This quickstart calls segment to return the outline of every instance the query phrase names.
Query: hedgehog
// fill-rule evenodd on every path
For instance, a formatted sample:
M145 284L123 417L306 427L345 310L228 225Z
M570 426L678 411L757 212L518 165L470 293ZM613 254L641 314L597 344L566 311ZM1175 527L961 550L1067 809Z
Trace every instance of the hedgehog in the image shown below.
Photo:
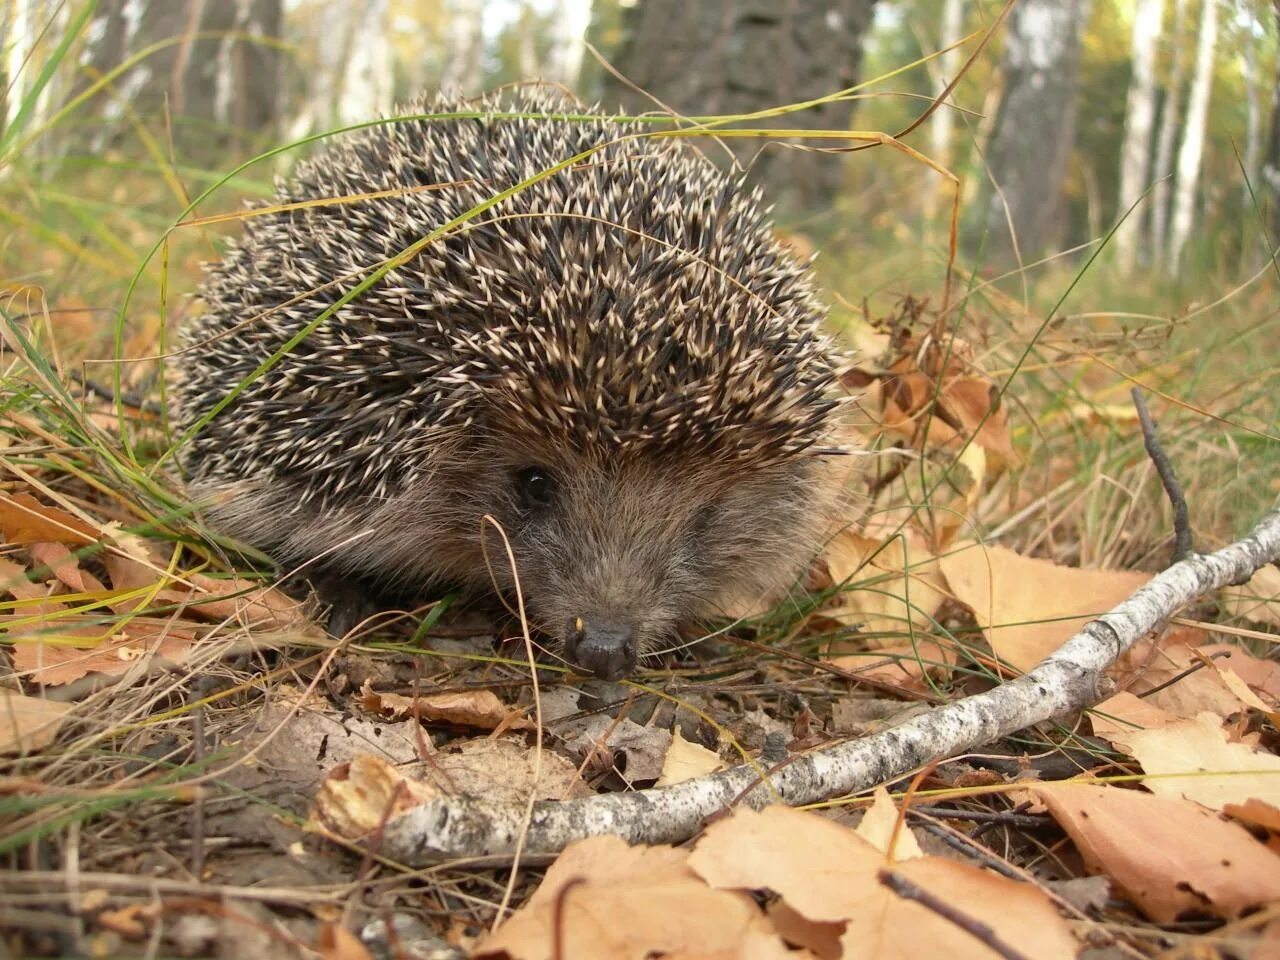
M214 527L267 553L274 561L389 597L444 588L524 599L530 621L575 672L616 680L679 639L680 631L752 602L782 598L820 546L839 494L830 469L838 456L839 350L821 328L825 318L808 262L799 262L778 239L758 189L718 168L684 138L651 136L655 127L526 90L465 102L440 98L416 103L401 116L347 136L303 163L208 272L176 355L174 421L192 435L179 456L190 492ZM415 244L422 247L335 310L344 294Z

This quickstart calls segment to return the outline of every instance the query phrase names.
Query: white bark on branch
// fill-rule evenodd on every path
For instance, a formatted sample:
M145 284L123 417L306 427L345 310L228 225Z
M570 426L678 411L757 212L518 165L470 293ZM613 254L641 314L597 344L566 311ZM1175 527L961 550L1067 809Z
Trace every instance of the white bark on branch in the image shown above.
M1172 565L1107 614L1098 617L1027 674L984 693L950 703L880 733L802 754L768 772L767 784L750 764L662 788L534 804L530 820L527 805L495 803L472 797L440 796L389 819L368 843L381 855L413 867L462 858L511 858L523 831L522 857L554 855L572 841L593 835L617 834L631 843L673 843L694 835L712 815L739 803L758 808L776 802L804 804L855 793L903 776L932 761L968 751L1035 724L1089 706L1099 700L1102 675L1121 653L1200 595L1246 580L1255 570L1280 558L1280 514L1280 510L1264 518L1248 537L1212 554L1192 557Z

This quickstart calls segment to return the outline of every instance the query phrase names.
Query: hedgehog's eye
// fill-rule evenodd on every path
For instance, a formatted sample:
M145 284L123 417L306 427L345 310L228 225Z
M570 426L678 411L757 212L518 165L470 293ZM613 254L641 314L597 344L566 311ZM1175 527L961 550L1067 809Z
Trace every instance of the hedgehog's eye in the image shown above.
M544 509L551 505L555 495L556 485L553 474L545 468L534 466L518 470L515 476L518 492L523 505L528 509Z

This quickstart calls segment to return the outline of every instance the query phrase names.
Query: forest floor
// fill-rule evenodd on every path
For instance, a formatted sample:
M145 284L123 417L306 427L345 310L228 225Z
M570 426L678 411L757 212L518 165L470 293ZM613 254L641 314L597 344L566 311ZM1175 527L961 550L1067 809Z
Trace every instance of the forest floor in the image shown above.
M160 367L215 242L216 223L239 216L220 193L171 231L173 169L114 171L101 162L71 183L16 172L3 188L12 233L0 250L3 421L0 425L0 613L5 631L0 734L0 948L15 956L446 957L505 950L509 956L637 956L657 942L672 955L832 957L958 954L1051 957L1088 947L1092 956L1275 955L1280 949L1279 567L1195 605L1116 664L1109 701L886 784L890 794L834 798L821 812L727 817L676 851L586 844L542 880L545 861L495 865L463 858L417 867L382 857L376 839L393 803L348 837L331 818L352 769L379 762L407 783L514 804L643 789L756 758L779 738L792 756L893 725L1022 673L1170 562L1173 523L1128 392L1142 387L1187 494L1196 549L1207 553L1246 533L1280 497L1280 358L1275 275L1204 280L1194 293L1115 282L1085 260L1010 276L962 275L942 310L945 255L867 254L869 239L836 236L823 246L835 328L860 350L844 381L858 396L858 462L848 523L788 600L645 664L635 679L616 684L574 677L550 659L531 669L518 619L437 596L369 621L336 641L311 621L312 606L273 587L270 567L251 563L202 523L176 472ZM919 853L915 879L952 910L901 901L866 877ZM261 198L266 186L242 173L227 189Z

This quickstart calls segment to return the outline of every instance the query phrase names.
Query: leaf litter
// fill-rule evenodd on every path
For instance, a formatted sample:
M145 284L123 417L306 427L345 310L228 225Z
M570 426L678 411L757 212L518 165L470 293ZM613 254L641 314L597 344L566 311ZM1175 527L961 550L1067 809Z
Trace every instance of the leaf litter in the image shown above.
M540 674L545 740L540 756L530 745L536 711L527 668L495 654L487 636L450 635L453 619L430 614L425 648L361 637L341 650L343 673L329 668L339 650L308 622L305 603L234 571L217 555L122 527L116 507L14 486L0 495L0 584L11 674L0 708L0 750L26 764L10 793L33 800L68 790L66 800L31 804L13 826L51 831L86 783L108 797L117 786L158 785L173 766L196 787L165 794L162 814L116 827L134 838L127 854L91 843L84 853L123 875L166 875L172 861L145 851L190 848L189 805L219 800L202 822L234 844L210 847L201 878L232 888L287 887L308 918L292 942L329 958L373 956L339 920L334 894L306 895L336 881L345 895L376 876L382 923L424 917L423 936L477 956L712 957L994 956L1002 944L1029 958L1073 956L1082 942L1145 944L1148 923L1237 918L1280 901L1274 717L1280 695L1280 666L1239 646L1211 642L1213 623L1171 627L1127 656L1111 673L1120 691L1069 732L1033 731L1012 770L969 757L921 774L932 797L878 791L854 830L845 803L821 812L773 808L729 812L684 848L631 846L610 836L571 845L534 888L532 871L522 872L514 909L495 932L491 872L461 864L422 887L327 841L375 836L387 818L439 793L519 803L675 782L760 753L766 736L788 737L793 751L898 721L940 699L963 695L1028 667L1150 575L1138 571L1084 569L972 536L1018 458L1014 420L972 343L903 329L889 333L886 354L853 374L873 421L866 435L883 453L864 511L829 546L808 582L820 602L772 634L779 656L748 656L729 645L672 661L667 695ZM84 916L106 950L142 943L160 929L161 914L108 887ZM1261 632L1274 627L1278 583L1266 569L1222 596L1222 613ZM249 928L224 916L215 935L196 910L168 926L194 944L231 946ZM125 768L88 759L102 730L136 758ZM1048 783L1038 758L1066 752L1083 782ZM217 731L205 757L182 727L198 714ZM105 678L118 681L119 720L95 716ZM234 916L273 917L241 899ZM1050 857L1040 833L1061 829ZM996 832L1004 858L978 841ZM937 838L967 837L960 854ZM1089 886L1068 906L1070 884ZM235 842L257 853L234 857Z

